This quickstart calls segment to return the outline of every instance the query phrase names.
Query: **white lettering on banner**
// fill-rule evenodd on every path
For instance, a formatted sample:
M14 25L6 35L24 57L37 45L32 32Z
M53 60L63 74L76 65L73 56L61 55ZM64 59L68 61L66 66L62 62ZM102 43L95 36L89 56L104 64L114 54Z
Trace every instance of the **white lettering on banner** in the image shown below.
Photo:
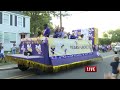
M66 39L56 38L58 39L54 38L50 38L48 39L49 47L49 55L50 57L55 56L62 56L64 57L62 58L67 58L63 56L70 55L70 56L67 57L71 57L78 56L80 55L76 55L74 54L79 54L88 55L84 53L89 53L93 52L92 47L92 41L90 40L82 40L70 39Z

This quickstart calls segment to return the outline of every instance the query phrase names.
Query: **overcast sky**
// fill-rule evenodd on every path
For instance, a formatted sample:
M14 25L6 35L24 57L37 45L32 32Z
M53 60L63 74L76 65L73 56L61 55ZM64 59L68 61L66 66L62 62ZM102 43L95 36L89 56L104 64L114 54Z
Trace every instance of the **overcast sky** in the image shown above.
M68 12L72 15L71 16L65 17L63 19L63 27L65 27L65 31L70 32L73 30L77 29L81 29L95 27L99 29L99 37L101 37L102 33L103 32L108 30L120 28L120 11L81 11L83 12L79 11L70 11ZM57 18L53 18L52 22L53 22L54 25L59 25L59 19Z

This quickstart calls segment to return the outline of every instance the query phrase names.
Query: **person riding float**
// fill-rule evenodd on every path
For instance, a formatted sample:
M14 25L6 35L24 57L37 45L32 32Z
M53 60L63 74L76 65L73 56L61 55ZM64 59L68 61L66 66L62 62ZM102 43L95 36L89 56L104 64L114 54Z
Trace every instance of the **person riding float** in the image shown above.
M51 31L46 23L44 26L44 29L43 36L48 37L49 37Z

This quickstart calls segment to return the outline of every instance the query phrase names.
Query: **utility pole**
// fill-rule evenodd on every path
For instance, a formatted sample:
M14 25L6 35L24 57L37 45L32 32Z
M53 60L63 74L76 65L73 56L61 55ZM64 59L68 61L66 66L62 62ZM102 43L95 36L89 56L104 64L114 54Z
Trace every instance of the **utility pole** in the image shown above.
M60 10L60 27L62 27L62 12Z

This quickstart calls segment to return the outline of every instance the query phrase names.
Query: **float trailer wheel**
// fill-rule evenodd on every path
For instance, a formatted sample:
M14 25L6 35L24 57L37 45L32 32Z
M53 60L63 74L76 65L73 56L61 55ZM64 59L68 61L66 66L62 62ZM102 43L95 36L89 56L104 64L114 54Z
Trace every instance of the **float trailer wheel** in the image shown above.
M27 67L24 65L18 64L18 68L22 71L25 71L29 69L29 67Z

